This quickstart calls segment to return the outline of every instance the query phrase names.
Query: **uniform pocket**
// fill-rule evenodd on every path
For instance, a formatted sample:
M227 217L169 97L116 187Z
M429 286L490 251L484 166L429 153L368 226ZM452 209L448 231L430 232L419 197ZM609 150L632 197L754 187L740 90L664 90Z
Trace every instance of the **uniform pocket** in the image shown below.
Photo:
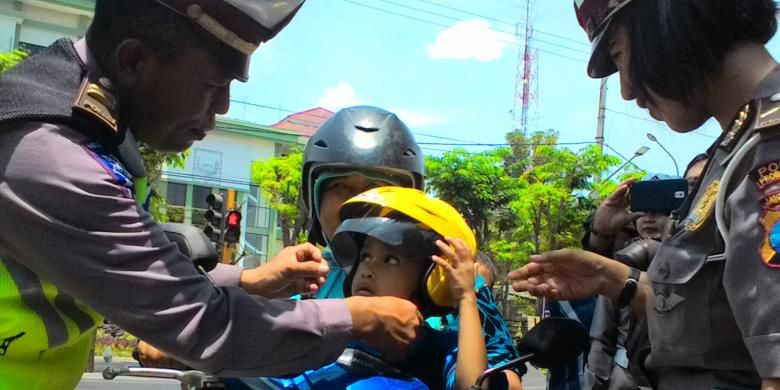
M694 276L682 284L654 284L656 295L653 309L648 312L648 323L651 342L654 350L658 349L672 353L670 357L688 360L691 354L702 354L711 348L712 329L711 324L711 291L713 284L720 281L713 278L717 275L717 268L716 264L707 263Z

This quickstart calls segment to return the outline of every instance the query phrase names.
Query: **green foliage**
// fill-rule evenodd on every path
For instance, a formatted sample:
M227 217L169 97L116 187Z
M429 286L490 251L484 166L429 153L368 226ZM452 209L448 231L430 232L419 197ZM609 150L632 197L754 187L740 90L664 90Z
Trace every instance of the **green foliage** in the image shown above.
M427 184L436 194L440 198L448 202L458 209L477 233L478 240L482 242L487 241L489 237L489 222L498 217L503 212L498 208L505 207L512 198L517 189L517 182L505 172L503 160L511 152L507 149L498 149L487 152L471 154L462 149L456 149L439 157L427 157L426 164Z
M8 52L0 53L0 73L1 73L11 68L24 60L28 56L27 52L18 49Z
M179 168L184 168L186 163L188 152L176 153L162 153L142 144L140 148L149 181L152 185L152 189L149 212L156 221L160 223L173 222L181 222L175 219L170 219L169 215L166 211L166 201L155 188L160 182L163 166L165 164L170 167ZM181 220L183 223L183 214Z
M477 153L469 153L460 148L426 160L427 186L434 193L460 210L476 232L482 250L487 252L495 259L501 273L527 263L531 255L545 251L578 246L583 233L583 222L601 201L617 187L617 180L594 183L593 177L607 177L621 162L617 157L603 154L595 144L577 151L558 147L558 132L550 131L527 134L514 132L507 135L508 147ZM497 301L506 303L508 290L505 285L498 289ZM618 174L620 180L642 174L629 169Z
M260 187L262 195L267 201L270 207L277 212L282 230L282 239L284 246L294 245L298 243L306 225L306 215L300 201L300 190L303 159L303 153L298 149L292 149L288 154L263 161L254 161L251 168L252 181Z

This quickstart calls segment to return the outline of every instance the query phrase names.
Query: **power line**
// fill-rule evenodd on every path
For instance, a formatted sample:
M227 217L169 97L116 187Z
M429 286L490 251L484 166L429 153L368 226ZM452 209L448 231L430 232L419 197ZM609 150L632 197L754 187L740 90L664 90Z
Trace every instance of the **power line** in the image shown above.
M385 3L423 13L451 20L457 22L465 22L465 20L435 12L418 8L388 0L377 0ZM589 54L589 52L582 50L565 46L552 42L536 39L535 41L559 47L583 54ZM507 24L513 27L516 25L496 19L476 14L470 12L447 6L439 5L444 8L456 10L483 18ZM508 44L516 46L521 46L516 41L508 41L496 38L493 40L496 40ZM514 34L505 31L488 28L488 30L502 34L514 36ZM438 5L438 4L425 0L418 0L424 2L431 3Z
M239 100L231 99L231 102L234 103L242 104L254 107L277 111L282 111L290 113L298 113L304 111L296 111L280 107L275 107L268 105L261 104L257 104ZM427 137L451 141L467 143L476 143L478 142L461 139L456 138L446 137L413 131L414 135ZM331 118L325 116L313 114L308 114L309 115L317 118L326 119ZM242 129L248 131L248 129Z
M626 157L614 148L609 145L609 144L606 143L602 144L620 157L627 162L628 162L632 165L637 169L644 172L648 172L640 167L630 159Z
M418 1L440 7L446 9L474 16L488 20L498 23L510 26L514 28L517 24L510 22L488 16L479 14L466 10L446 5L429 0L418 0ZM563 40L579 44L585 46L591 46L581 41L580 41L565 37L561 35L550 33L536 29L533 30L537 33L553 37ZM515 6L522 9L523 7L516 5Z
M421 18L400 13L386 9L361 3L351 0L341 0L349 3L358 6L375 10L381 12L413 20L424 23L446 28L450 28L452 26ZM576 58L555 52L539 48L538 51L547 54L584 64L586 61L580 58ZM520 45L516 43L506 43L519 47ZM499 31L497 32L506 34L508 33ZM495 40L503 42L502 40L494 39Z
M549 143L525 143L521 144L511 143L447 143L425 142L419 142L418 145L445 146L474 146L495 147L518 146L569 146L586 145L597 144L593 141L583 141L581 142L571 142Z
M625 116L634 119L651 123L655 125L660 126L667 127L662 122L641 117L629 114L624 112L611 109L605 107L605 111L611 112L615 114ZM695 130L690 133L700 136L712 139L716 139L717 137L704 133L699 130Z

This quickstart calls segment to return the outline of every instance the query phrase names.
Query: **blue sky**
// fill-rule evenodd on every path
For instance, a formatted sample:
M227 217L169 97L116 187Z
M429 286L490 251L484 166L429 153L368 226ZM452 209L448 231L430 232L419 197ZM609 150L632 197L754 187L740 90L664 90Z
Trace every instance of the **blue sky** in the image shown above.
M396 112L412 129L419 143L455 142L432 137L444 137L478 143L503 143L505 134L516 126L511 113L514 104L517 61L523 43L514 37L515 23L525 24L525 0L309 0L288 28L254 55L249 83L233 83L232 99L277 109L257 107L234 102L227 116L271 125L290 113L285 110L300 111L319 106L334 110L354 104L371 104ZM529 130L555 129L561 133L561 142L593 142L596 130L599 81L589 79L584 72L590 48L585 34L576 22L571 1L531 0L535 32L531 46L537 51L535 96L529 116ZM647 112L620 98L618 81L610 79L605 126L606 144L623 155L630 157L639 146L650 146L650 152L634 161L646 171L674 174L674 165L668 156L644 135L651 131L675 157L682 171L690 158L706 149L721 130L712 120L694 133L678 134L650 118ZM446 145L423 145L427 154L437 154L454 147ZM773 53L780 51L780 42L776 38L769 46ZM485 147L469 146L466 150L479 151Z

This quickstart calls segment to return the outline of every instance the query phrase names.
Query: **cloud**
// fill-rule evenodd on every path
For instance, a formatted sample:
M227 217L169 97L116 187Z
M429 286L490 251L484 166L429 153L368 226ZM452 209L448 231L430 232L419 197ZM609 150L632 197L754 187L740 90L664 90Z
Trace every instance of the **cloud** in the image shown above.
M454 59L458 60L473 59L481 61L492 61L500 59L506 49L514 44L515 39L512 35L491 30L489 22L481 19L475 19L458 23L452 27L442 31L438 35L435 43L427 48L428 56L433 59Z
M332 111L336 111L343 108L358 105L368 104L368 100L359 97L353 87L348 83L343 81L334 86L335 87L326 88L322 97L317 101L316 105Z
M422 127L429 127L444 124L450 121L450 117L435 113L427 113L397 108L390 109L390 111L395 113L398 117L412 129Z

